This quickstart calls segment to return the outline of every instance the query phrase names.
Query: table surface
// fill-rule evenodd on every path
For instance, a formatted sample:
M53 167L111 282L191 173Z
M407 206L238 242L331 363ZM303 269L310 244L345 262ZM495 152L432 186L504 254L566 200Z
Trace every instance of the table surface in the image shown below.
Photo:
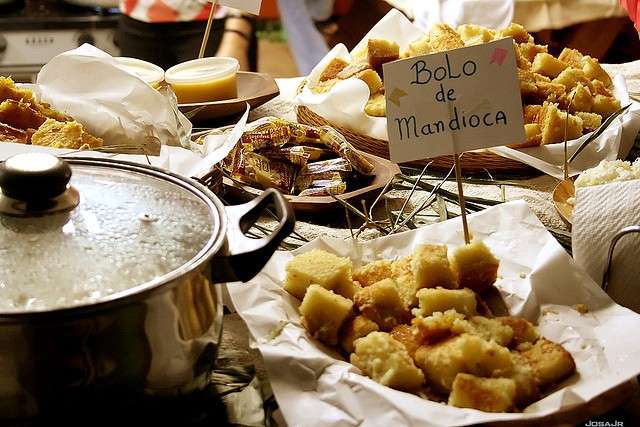
M225 314L223 338L220 352L227 363L250 366L255 370L255 378L243 393L254 397L247 400L238 398L225 398L230 422L241 424L250 422L254 425L285 425L283 420L272 397L261 355L255 350L250 348L250 337L245 325L236 313ZM547 425L569 425L582 422L603 413L597 420L610 422L621 421L626 425L634 425L634 420L640 419L640 388L635 381L612 391L596 402L591 402L586 408L578 408L563 418L548 419ZM554 208L551 199L551 193L558 181L548 175L520 180L524 187L505 187L504 199L508 201L520 199L525 200L546 226L567 233L569 231ZM281 95L250 113L250 120L268 116L278 116L292 121L296 121L294 100L296 89L303 78L278 79ZM347 226L344 214L326 216L322 222L315 218L299 218L295 230L306 239L311 240L320 235L342 238L351 238L351 229ZM640 92L640 60L632 63L606 66L609 73L625 75L630 92ZM497 186L477 185L465 185L465 195L501 200L503 196L501 189ZM376 229L368 229L360 235L360 239L371 239L381 236ZM389 197L402 201L408 195L405 191L395 191ZM247 401L256 404L252 411L248 409ZM445 185L455 192L454 183ZM417 200L417 204L421 196L417 194ZM264 404L260 398L268 400Z

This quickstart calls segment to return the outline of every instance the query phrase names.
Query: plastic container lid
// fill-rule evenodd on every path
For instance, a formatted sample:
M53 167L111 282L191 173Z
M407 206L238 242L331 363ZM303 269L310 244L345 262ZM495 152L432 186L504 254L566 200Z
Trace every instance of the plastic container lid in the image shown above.
M116 57L115 60L119 68L120 68L138 77L150 85L157 84L164 80L164 70L160 67L152 63L135 58L125 57Z
M199 83L220 79L236 73L239 69L239 63L236 58L226 57L210 57L192 60L174 66L165 71L165 81L170 84Z
M140 285L153 286L181 275L188 266L200 262L218 238L220 231L219 215L209 199L183 183L166 179L160 173L104 161L70 160L72 175L70 184L80 194L80 203L68 213L23 218L0 215L0 313L43 311L95 303Z

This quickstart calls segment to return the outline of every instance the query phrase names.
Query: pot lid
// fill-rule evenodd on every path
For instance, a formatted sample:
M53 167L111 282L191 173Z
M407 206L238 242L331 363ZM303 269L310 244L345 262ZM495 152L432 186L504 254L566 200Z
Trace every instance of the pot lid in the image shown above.
M70 159L66 162L48 154L30 153L8 158L0 167L0 185L2 192L0 203L0 312L41 311L95 303L163 283L181 275L203 260L219 239L221 224L218 202L197 184L156 169L104 159Z

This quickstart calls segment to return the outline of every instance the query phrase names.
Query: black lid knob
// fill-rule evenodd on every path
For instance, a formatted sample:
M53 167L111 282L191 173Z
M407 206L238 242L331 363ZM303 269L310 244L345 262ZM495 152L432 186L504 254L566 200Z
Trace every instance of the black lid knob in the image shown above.
M10 198L31 203L45 202L64 193L72 175L71 169L67 163L51 154L41 153L25 153L10 157L0 165L0 187L4 195Z

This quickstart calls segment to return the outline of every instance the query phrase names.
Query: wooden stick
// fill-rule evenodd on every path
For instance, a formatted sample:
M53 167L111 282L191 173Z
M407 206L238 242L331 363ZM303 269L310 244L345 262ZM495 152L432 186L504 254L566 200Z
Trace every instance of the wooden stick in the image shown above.
M204 58L206 48L210 34L213 22L213 18L216 4L216 0L212 0L211 5L210 13L209 14L207 23L198 58Z
M463 227L465 243L468 244L470 243L470 237L466 214L465 200L463 192L462 178L461 173L461 169L459 160L460 156L458 153L454 153L454 162L455 172L458 189L458 193L459 203L461 210L461 215Z

